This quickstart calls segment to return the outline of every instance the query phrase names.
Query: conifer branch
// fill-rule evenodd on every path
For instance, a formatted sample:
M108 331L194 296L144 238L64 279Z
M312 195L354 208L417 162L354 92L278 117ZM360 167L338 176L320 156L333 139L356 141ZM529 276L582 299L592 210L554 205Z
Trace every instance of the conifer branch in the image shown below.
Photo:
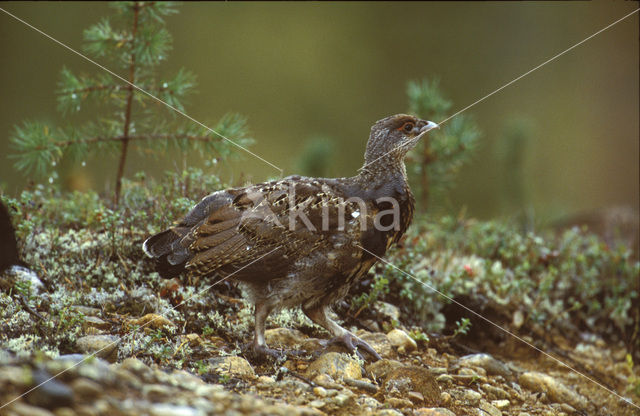
M91 76L77 76L63 67L57 91L59 110L65 113L82 111L85 101L101 102L111 108L112 113L101 111L99 120L81 126L53 127L37 122L26 122L16 127L11 138L16 168L43 175L55 168L66 154L78 159L98 150L118 154L114 203L118 204L130 142L138 143L135 148L145 154L166 151L171 148L215 155L216 159L223 160L233 154L235 149L222 137L232 138L237 145L248 146L252 141L247 132L246 119L234 114L225 114L211 130L195 124L178 124L172 119L164 117L166 110L135 88L105 73L98 73ZM127 69L128 80L173 107L184 112L184 101L196 86L195 75L181 68L173 78L160 81L153 77L156 65L166 59L171 46L171 36L164 26L164 17L177 12L173 2L113 2L112 6L122 21L129 22L129 28L113 27L108 17L84 31L85 51L89 54Z

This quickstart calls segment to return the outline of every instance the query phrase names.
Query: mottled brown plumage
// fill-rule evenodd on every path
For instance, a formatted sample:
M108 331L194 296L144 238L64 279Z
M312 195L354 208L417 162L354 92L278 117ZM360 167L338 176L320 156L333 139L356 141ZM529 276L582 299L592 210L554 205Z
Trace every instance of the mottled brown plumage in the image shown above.
M256 323L253 347L257 353L274 353L264 343L264 327L266 318L273 309L299 306L310 319L325 328L350 349L361 347L379 358L372 348L326 316L329 306L346 294L353 283L363 276L377 260L375 256L383 256L390 245L398 241L408 227L413 215L414 199L408 185L403 159L407 151L415 145L421 133L434 128L436 124L401 114L381 119L372 128L365 155L365 163L357 176L346 178L312 178L295 176L242 188L222 190L205 197L175 226L149 238L143 245L145 253L157 261L158 270L163 277L171 277L184 272L220 279L228 278L244 285L256 308L255 315ZM390 214L394 208L398 215Z

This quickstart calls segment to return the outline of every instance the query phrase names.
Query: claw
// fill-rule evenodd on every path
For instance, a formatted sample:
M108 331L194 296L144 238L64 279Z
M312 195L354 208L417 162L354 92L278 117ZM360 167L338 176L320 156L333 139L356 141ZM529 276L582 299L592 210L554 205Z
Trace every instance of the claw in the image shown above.
M334 344L341 344L345 346L348 350L356 353L359 358L364 360L364 358L360 352L358 351L358 347L365 351L375 359L374 362L383 358L366 342L349 332L346 332L344 335L338 336L331 339L327 342L327 346Z

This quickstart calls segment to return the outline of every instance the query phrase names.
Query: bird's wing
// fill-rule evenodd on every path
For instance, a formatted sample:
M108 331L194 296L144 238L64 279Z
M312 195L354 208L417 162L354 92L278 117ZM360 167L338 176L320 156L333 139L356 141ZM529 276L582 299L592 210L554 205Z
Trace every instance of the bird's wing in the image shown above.
M347 240L351 238L348 233L352 210L348 204L340 213L336 201L342 198L339 187L331 186L330 180L289 177L282 180L217 192L203 199L175 226L147 240L144 245L145 253L159 260L159 271L167 276L175 275L186 269L196 274L225 276L237 271L236 279L265 280L283 276L296 261L307 256L310 252L339 240ZM346 229L339 229L339 214L346 218Z

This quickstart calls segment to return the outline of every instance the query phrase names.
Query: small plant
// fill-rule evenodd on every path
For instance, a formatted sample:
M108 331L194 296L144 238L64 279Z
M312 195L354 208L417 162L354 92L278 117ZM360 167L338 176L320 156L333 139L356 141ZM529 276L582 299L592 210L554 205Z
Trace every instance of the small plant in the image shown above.
M421 343L425 343L429 341L429 339L428 335L420 330L416 329L412 330L408 334L412 339L418 343L423 342Z
M199 360L195 362L196 370L199 375L203 375L209 372L209 365L206 361L202 360Z
M66 115L80 112L92 100L101 104L100 113L106 115L82 126L70 125L66 127L54 128L40 122L25 121L21 126L17 126L11 139L16 152L16 168L25 171L34 171L39 174L50 174L50 182L57 176L55 169L64 156L82 160L90 153L119 153L114 196L115 205L120 201L126 161L130 146L134 146L143 154L156 154L170 147L183 151L187 149L216 154L218 158L226 158L232 151L231 144L223 138L228 137L239 145L249 145L245 119L241 116L230 114L223 116L213 129L216 133L190 121L180 124L175 122L175 112L169 110L146 93L153 95L178 110L184 111L184 102L195 86L195 75L182 68L172 79L158 80L153 76L157 66L166 59L171 47L171 37L165 26L164 17L176 13L176 5L171 2L113 2L112 6L116 12L115 17L104 19L84 32L85 53L126 73L126 82L103 72L94 76L76 75L66 68L62 70L58 93L59 109ZM172 118L168 122L165 111L170 111Z
M631 354L626 354L625 361L631 375L627 379L628 384L625 392L630 392L634 394L640 398L640 376L634 374L633 370L634 368L634 363L633 358Z
M374 282L370 291L363 293L356 297L354 297L351 303L351 309L356 311L353 317L356 317L365 309L371 306L379 298L389 292L389 281L383 276L378 275L374 278Z
M462 335L466 335L471 327L471 320L468 318L462 318L458 321L456 321L456 328L450 338L454 338L462 334Z

